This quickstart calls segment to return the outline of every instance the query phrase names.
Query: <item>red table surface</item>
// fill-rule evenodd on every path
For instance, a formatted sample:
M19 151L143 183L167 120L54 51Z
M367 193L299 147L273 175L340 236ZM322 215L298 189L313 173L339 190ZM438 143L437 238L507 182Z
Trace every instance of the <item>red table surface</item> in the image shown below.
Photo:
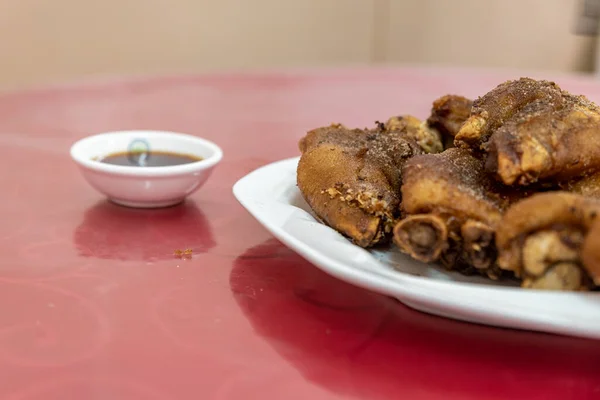
M503 81L526 73L424 68L386 68L126 79L54 87L0 95L0 146L2 202L0 234L0 400L65 399L387 399L600 399L600 342L544 334L499 329L452 321L416 312L395 301L346 284L324 274L271 237L235 200L230 188L241 177L266 163L298 155L297 141L308 129L334 122L363 127L397 113L426 117L434 98L450 92L476 97ZM68 154L70 145L79 138L106 130L151 129L180 131L208 138L223 147L224 159L208 182L183 205L161 210L129 210L109 203L85 182ZM557 82L565 88L600 101L600 84L583 77L557 76ZM192 260L176 260L173 251L193 248Z

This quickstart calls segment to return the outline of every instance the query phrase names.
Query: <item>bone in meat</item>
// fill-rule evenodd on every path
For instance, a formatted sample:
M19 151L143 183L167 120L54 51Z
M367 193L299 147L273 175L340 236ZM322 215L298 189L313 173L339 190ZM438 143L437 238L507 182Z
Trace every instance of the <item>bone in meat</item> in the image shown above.
M586 290L592 286L590 279L597 280L593 270L588 270L582 260L582 247L589 230L600 211L600 200L562 191L555 191L533 195L514 204L508 209L496 231L496 244L498 252L498 265L501 269L512 271L521 278L523 287L560 290Z
M309 132L299 145L303 152L297 170L297 184L303 196L316 215L325 223L353 240L359 246L368 247L387 240L398 215L401 178L401 168L404 162L415 154L422 154L421 148L411 139L406 137L400 132L383 132L379 130L350 130L340 125L336 125Z

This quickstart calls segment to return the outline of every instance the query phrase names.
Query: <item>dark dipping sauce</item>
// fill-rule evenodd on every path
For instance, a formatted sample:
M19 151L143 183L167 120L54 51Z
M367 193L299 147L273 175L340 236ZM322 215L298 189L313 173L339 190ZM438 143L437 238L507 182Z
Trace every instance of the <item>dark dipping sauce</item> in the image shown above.
M98 160L103 163L121 166L144 167L157 167L181 165L200 161L204 158L192 155L178 153L157 151L150 152L123 152L110 154Z

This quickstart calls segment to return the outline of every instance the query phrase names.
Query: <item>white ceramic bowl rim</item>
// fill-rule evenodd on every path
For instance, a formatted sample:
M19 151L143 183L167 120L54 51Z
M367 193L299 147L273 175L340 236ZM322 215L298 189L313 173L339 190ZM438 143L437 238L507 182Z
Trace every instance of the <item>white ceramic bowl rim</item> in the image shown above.
M74 161L82 166L92 170L113 174L135 176L160 177L164 177L194 172L210 168L217 164L222 159L223 155L221 148L211 141L192 135L168 131L144 130L126 130L101 133L80 139L71 146L70 155ZM181 142L192 142L208 150L209 156L203 156L202 160L190 163L170 166L150 167L123 166L103 163L94 159L84 150L93 143L125 135L132 137L142 137L150 139L159 137ZM114 152L125 151L121 148L115 148L103 155L107 155Z

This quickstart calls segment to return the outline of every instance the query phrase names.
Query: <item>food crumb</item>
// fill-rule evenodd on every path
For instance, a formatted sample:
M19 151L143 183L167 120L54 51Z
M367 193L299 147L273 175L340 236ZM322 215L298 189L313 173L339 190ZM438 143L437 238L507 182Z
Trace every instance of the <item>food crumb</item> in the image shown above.
M180 258L191 258L193 251L193 250L188 248L189 249L182 250L180 249L176 249L173 254L174 254L175 257Z

